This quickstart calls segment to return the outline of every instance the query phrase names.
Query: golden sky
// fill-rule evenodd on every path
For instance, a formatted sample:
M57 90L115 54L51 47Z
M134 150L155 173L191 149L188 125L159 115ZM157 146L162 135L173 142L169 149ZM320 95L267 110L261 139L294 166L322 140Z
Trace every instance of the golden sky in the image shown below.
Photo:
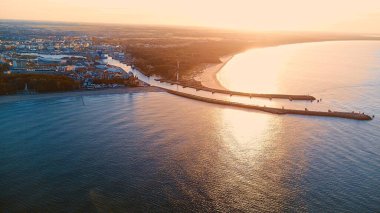
M46 20L51 21L112 23L141 24L179 25L202 26L209 26L219 28L226 28L256 31L324 31L345 32L380 33L380 0L251 0L0 0L0 19Z

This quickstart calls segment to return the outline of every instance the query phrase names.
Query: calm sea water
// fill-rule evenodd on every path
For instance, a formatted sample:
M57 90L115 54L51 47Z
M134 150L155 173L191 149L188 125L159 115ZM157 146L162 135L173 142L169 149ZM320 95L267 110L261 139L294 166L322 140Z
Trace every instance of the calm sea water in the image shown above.
M166 93L140 93L136 94L84 96L84 107L80 98L72 97L18 101L0 105L0 211L19 212L31 211L48 212L86 212L90 211L139 212L153 211L206 212L298 211L307 212L380 212L380 119L366 122L337 119L286 115L281 116L209 104L174 96ZM356 110L380 116L380 42L325 42L320 43L293 45L254 50L238 55L228 63L219 76L225 86L235 90L263 92L280 91L303 94L310 93L324 99L321 103L272 103L298 106L307 104L311 107ZM272 51L268 69L253 62L258 58L262 61L269 60ZM225 80L223 76L233 71L235 76ZM259 84L259 77L264 77L268 84ZM241 81L240 75L246 75L245 81Z

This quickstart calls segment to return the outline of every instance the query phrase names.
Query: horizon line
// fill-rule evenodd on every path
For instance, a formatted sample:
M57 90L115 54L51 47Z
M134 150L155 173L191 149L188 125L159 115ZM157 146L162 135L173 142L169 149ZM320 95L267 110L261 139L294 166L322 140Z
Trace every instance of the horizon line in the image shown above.
M82 25L91 25L126 26L132 26L139 27L137 26L146 27L169 28L180 28L208 30L236 32L249 34L256 33L301 33L324 34L347 35L358 35L369 36L371 35L376 36L380 36L380 33L362 32L364 33L358 32L338 32L328 31L298 30L300 31L294 30L250 30L231 28L225 28L209 26L184 25L168 24L146 24L148 23L140 24L129 23L107 22L88 22L74 21L52 20L39 20L35 19L31 20L24 19L20 19L0 18L0 22L24 22L39 23L37 22L48 23Z

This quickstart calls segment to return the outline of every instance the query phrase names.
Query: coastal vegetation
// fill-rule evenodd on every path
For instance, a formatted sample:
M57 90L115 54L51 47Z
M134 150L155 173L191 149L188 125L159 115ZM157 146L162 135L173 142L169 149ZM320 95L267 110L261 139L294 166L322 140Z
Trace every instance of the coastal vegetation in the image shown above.
M115 84L122 85L130 87L137 87L139 84L139 82L137 78L132 76L126 79L122 78L117 78L107 79L97 78L93 80L93 83L96 84L103 84L108 85Z
M147 75L159 75L164 78L173 80L176 79L177 67L177 60L180 64L180 74L181 78L187 77L192 74L192 70L196 67L202 64L213 63L220 63L220 57L237 52L242 51L249 46L248 42L224 40L222 41L194 41L179 45L168 45L162 44L166 41L159 40L149 41L149 45L136 45L136 43L130 41L125 44L127 52L134 57L133 64L139 69Z
M7 63L0 63L0 75L2 75L4 71L8 71L10 68L9 64Z
M64 76L57 75L35 74L13 74L9 75L4 75L0 76L0 95L14 94L25 89L25 85L27 85L28 89L32 91L44 93L42 92L52 92L69 91L74 90L79 88L79 83L68 77Z

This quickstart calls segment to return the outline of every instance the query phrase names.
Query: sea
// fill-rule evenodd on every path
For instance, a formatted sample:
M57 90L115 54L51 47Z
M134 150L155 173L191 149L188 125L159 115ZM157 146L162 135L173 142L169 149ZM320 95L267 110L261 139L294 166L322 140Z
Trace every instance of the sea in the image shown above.
M265 104L285 107L364 112L376 117L371 121L358 121L336 118L312 117L297 115L277 115L196 101L163 92L99 95L20 100L0 104L0 212L380 212L380 41L335 41L284 45L272 47L252 49L234 56L216 76L226 89L249 92L297 94L309 94L323 100L319 102L265 100ZM260 100L242 100L238 97L227 97L233 100L263 104Z

